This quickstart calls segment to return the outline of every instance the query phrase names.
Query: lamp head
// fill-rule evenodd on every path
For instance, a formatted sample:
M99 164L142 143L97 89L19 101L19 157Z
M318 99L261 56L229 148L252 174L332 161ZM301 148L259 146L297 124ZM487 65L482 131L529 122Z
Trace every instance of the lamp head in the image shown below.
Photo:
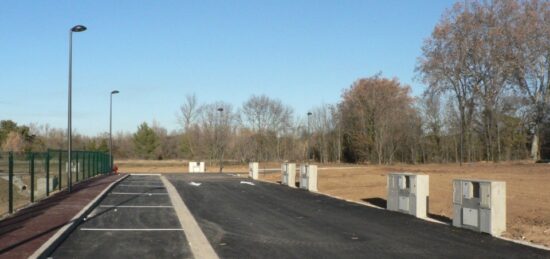
M71 28L72 33L73 32L82 32L88 29L85 26L81 25L77 25Z
M307 114L308 116L312 115L312 112L308 112Z
M117 94L120 92L118 90L114 90L110 93L113 94Z
M223 108L219 108L216 110L222 112L223 110Z

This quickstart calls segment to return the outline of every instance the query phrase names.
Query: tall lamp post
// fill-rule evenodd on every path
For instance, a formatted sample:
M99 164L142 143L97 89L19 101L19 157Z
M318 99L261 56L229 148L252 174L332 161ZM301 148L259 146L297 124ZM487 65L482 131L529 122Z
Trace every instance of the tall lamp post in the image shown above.
M74 32L84 32L87 28L82 25L76 25L70 29L69 36L69 64L68 87L68 130L67 128L68 134L68 191L71 192L72 190L72 131L72 40Z
M310 147L309 149L310 143L310 117L312 114L312 112L308 112L307 115L307 121L308 125L307 132L307 161L309 165L310 159Z
M218 144L220 151L220 173L222 173L223 169L223 152L222 145ZM219 139L221 134L219 132L220 131L219 129L221 124L222 114L224 109L220 107L220 108L217 109L218 112L220 112L220 117L218 121L218 140ZM219 140L218 141L219 143Z
M117 90L115 90L111 92L110 97L110 110L109 133L109 146L110 144L109 151L109 158L110 172L112 172L113 166L113 160L112 149L113 151L112 142L112 99L114 94L118 94L120 92Z

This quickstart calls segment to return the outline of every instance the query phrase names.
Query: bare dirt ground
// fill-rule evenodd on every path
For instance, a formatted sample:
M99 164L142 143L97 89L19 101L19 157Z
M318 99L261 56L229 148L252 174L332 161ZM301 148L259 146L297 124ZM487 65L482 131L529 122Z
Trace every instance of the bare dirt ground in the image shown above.
M503 162L498 164L492 163L477 163L460 165L454 164L402 165L385 166L371 165L367 166L347 165L319 165L318 178L318 186L319 192L354 201L367 202L384 207L386 198L386 177L389 172L414 172L428 174L430 178L430 198L429 211L433 218L446 221L452 218L452 180L460 178L475 179L501 180L507 182L507 231L503 236L516 239L544 245L550 248L550 164L534 164L530 162ZM117 161L119 168L123 172L163 173L187 171L187 163L183 161L139 161L131 160L129 161ZM244 173L248 171L247 165L229 165L224 167L224 172L239 172ZM261 174L261 180L275 182L280 181L280 173ZM260 168L278 168L281 164L275 163L260 164ZM218 172L219 168L215 165L211 166L207 166L207 172Z

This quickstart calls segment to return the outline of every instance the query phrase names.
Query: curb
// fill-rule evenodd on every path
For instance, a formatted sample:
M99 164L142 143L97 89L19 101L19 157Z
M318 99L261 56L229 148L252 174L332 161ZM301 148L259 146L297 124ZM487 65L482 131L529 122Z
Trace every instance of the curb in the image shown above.
M29 257L33 259L38 258L45 258L55 250L72 232L83 220L84 216L91 212L100 202L109 191L117 184L128 177L130 176L128 174L113 182L107 187L97 196L90 202L76 215L66 224L61 228L51 237L38 249Z

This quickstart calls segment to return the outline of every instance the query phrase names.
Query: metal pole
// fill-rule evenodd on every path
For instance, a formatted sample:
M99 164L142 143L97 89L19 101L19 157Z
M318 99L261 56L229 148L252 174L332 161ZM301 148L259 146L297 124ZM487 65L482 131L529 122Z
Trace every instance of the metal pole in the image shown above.
M307 162L309 165L310 159L310 117L312 114L313 113L309 112L307 114L307 126L308 124L307 131Z
M113 165L112 156L112 102L113 92L111 92L110 97L110 121L109 140L110 144L109 153L109 160L110 170L108 171L112 172Z
M72 150L72 40L73 32L74 31L70 30L69 45L69 65L68 88L68 126L67 130L68 134L68 191L71 192L72 190L72 168L71 162L72 154L71 156Z
M78 151L74 152L77 154L75 154L76 162L76 166L75 164L76 168L75 170L76 176L76 182L79 182L79 173L80 175L79 168L79 153Z
M14 171L13 152L9 152L8 173L8 194L9 206L8 210L10 214L13 213L13 177Z
M31 183L30 181L31 188L31 192L30 199L31 203L34 202L35 184L35 167L34 169L35 164L34 162L35 154L33 153L31 153L29 159L30 157L30 165Z
M62 186L62 155L63 153L60 149L58 152L58 185L58 190L61 190Z
M50 150L47 150L46 155L45 161L46 177L46 196L49 196L50 188Z
M72 123L72 42L73 32L81 32L87 29L85 26L80 25L76 25L70 29L69 34L69 64L68 87L68 130L67 128L68 134L68 165L69 169L68 172L68 191L71 192L72 190L72 163L71 165L72 159Z
M219 144L220 141L218 139L222 137L219 136L221 135L219 131L220 131L220 128L222 117L223 108L219 108L217 109L220 113L220 115L218 121L218 130L217 137L218 146L220 153L220 171L218 172L222 173L223 169L223 150L222 145L224 144Z

